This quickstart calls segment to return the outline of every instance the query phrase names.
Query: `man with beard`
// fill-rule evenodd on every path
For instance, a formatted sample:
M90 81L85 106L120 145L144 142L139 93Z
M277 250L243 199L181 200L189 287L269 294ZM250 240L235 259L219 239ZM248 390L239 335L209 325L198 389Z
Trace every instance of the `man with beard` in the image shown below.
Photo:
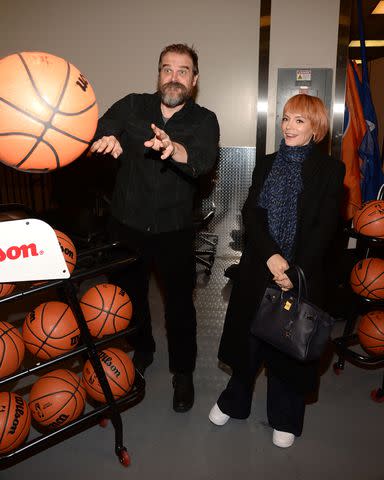
M128 339L135 350L133 358L136 369L142 374L152 362L155 349L148 300L148 288L150 271L153 264L159 274L164 292L166 333L168 342L169 368L173 375L173 409L178 412L185 412L192 407L194 400L193 374L196 357L196 316L193 300L193 292L195 281L195 264L193 252L194 235L192 221L193 200L197 177L211 170L216 162L219 137L219 127L215 114L195 103L193 97L198 79L198 56L193 49L184 44L174 44L164 48L160 55L158 69L158 91L154 94L130 94L113 105L100 120L91 151L111 155L120 160L111 206L111 235L138 252L139 260L126 271L112 280L125 289L132 299L138 331Z

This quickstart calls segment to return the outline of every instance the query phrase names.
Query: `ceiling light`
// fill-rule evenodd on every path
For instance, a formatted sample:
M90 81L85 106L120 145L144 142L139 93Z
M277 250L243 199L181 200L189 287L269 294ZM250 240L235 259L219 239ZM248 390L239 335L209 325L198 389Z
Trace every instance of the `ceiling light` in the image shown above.
M381 0L376 6L372 13L373 14L384 14L384 0Z
M366 40L365 43L366 47L384 47L384 40ZM349 47L360 47L360 40L352 40L349 45Z

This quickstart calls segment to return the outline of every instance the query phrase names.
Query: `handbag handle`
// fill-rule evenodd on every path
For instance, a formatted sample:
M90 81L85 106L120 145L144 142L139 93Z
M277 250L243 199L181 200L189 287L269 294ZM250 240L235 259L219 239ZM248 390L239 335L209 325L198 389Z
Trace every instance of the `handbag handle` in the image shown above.
M304 292L304 296L306 299L307 295L307 284L305 276L303 271L300 266L296 265L294 265L298 275L298 303L300 303L302 295L302 292Z

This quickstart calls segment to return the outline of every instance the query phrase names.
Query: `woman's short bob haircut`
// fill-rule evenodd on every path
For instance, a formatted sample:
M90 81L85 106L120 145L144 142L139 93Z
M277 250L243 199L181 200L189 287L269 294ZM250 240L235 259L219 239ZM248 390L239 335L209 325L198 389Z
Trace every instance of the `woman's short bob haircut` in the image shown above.
M284 106L283 115L287 112L300 114L304 117L309 119L314 132L314 136L313 138L314 142L319 143L327 134L329 127L329 121L327 111L325 106L321 99L317 97L304 94L297 94L289 99Z

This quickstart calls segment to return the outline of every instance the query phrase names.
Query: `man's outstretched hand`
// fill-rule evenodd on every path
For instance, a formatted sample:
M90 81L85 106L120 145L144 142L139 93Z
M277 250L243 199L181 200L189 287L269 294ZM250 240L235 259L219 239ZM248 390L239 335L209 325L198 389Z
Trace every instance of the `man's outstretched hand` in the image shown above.
M162 152L161 159L164 160L174 155L176 151L176 145L170 138L168 134L159 128L155 124L151 124L151 127L154 133L154 137L151 139L144 142L144 146L148 148L152 148L153 150Z
M115 158L119 157L123 151L121 146L118 140L113 136L104 136L92 144L90 150L92 153L111 154Z

